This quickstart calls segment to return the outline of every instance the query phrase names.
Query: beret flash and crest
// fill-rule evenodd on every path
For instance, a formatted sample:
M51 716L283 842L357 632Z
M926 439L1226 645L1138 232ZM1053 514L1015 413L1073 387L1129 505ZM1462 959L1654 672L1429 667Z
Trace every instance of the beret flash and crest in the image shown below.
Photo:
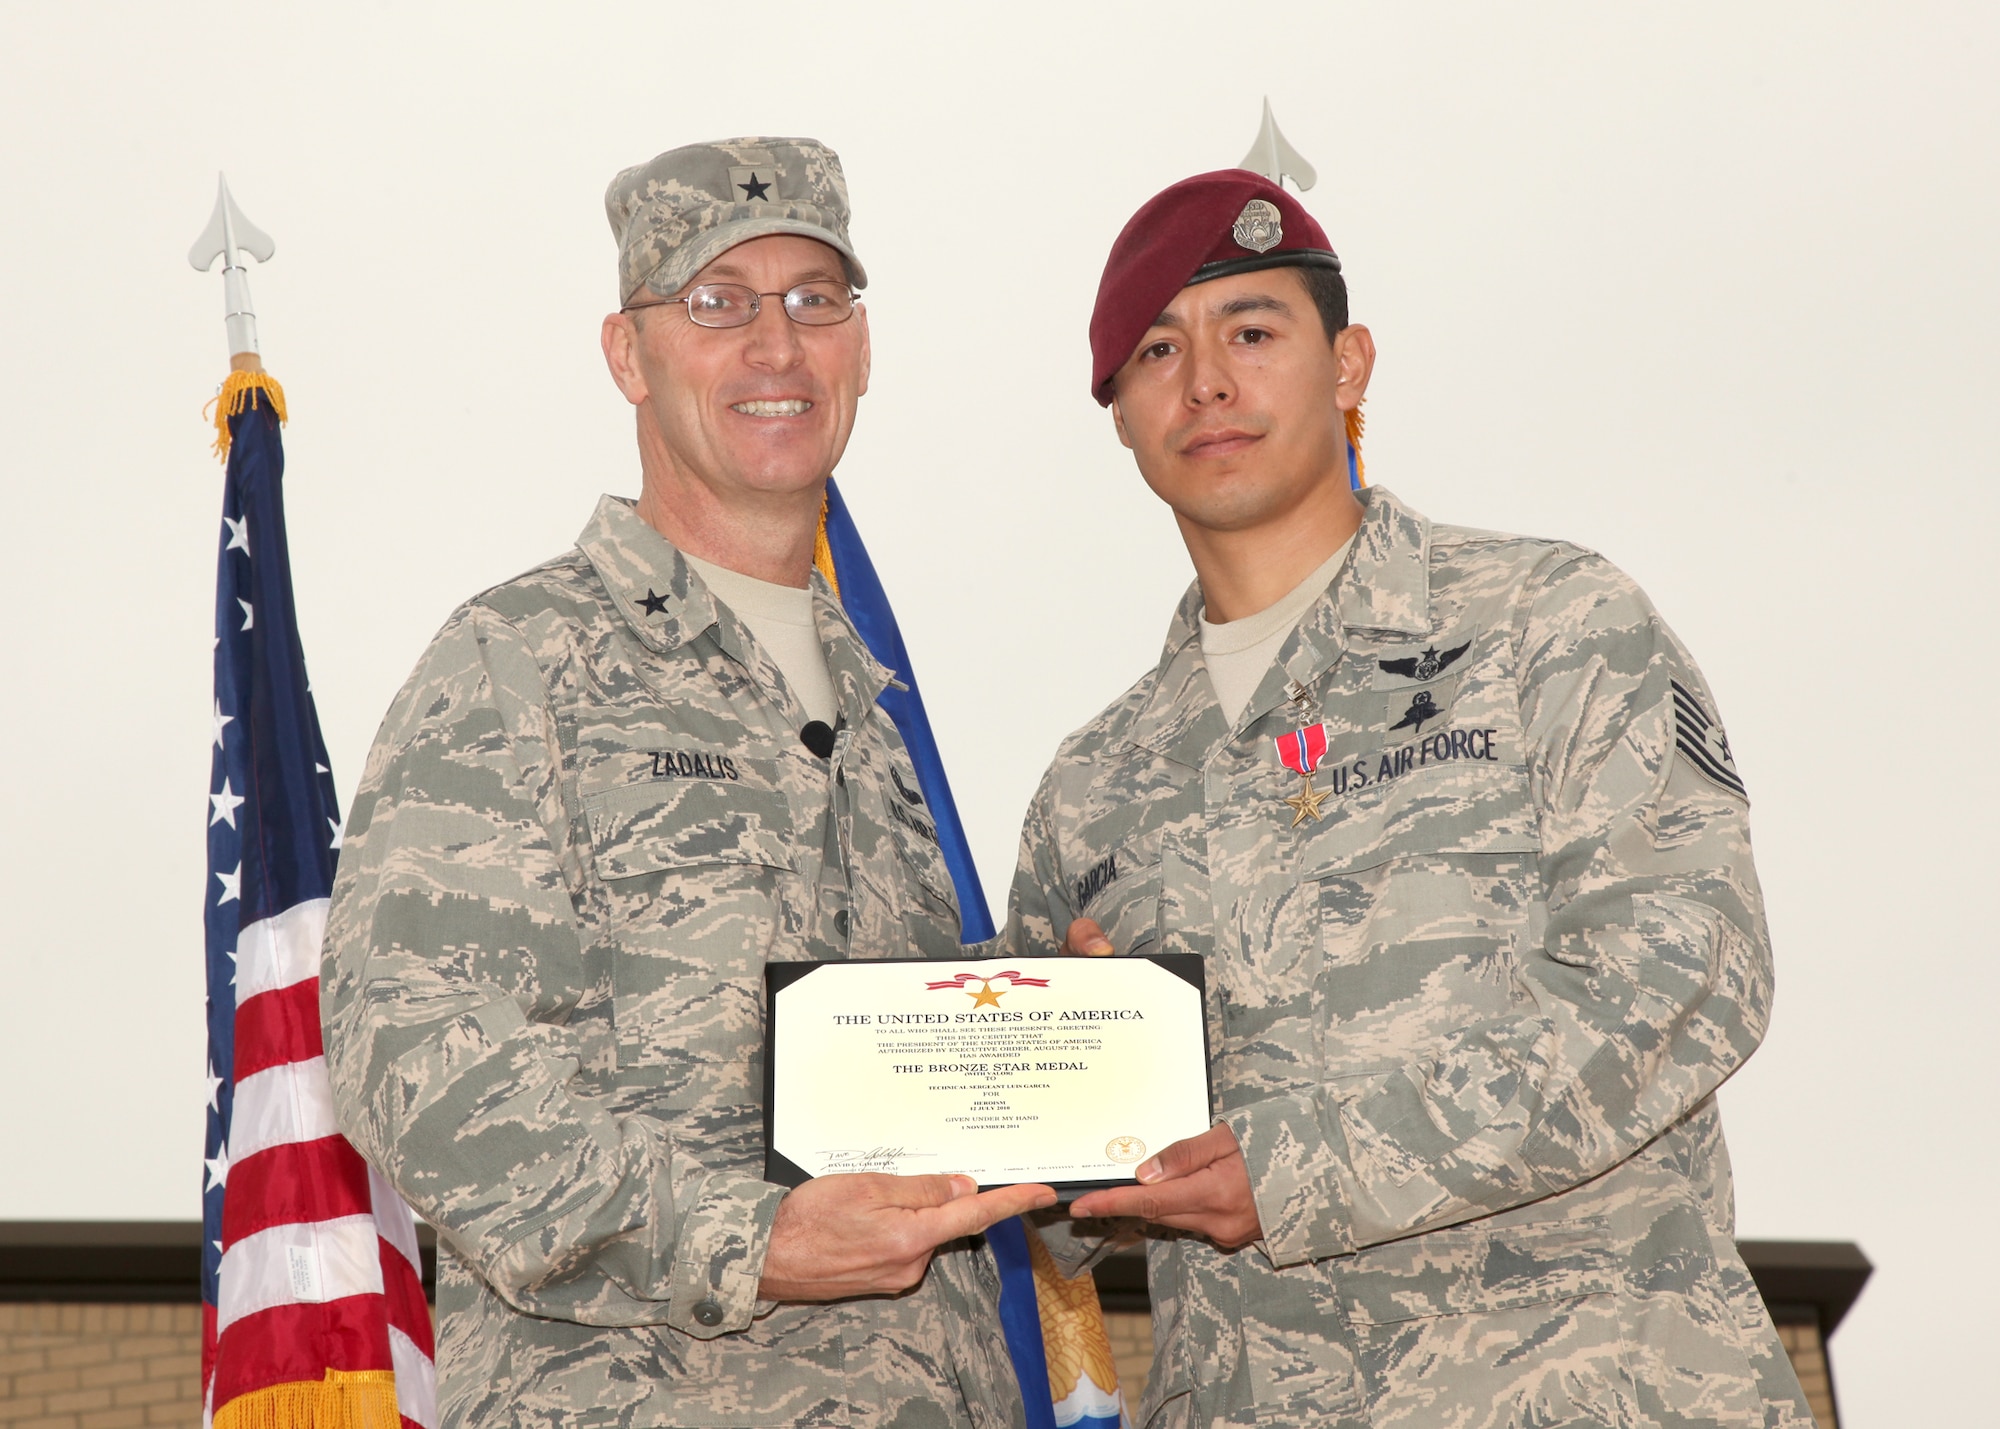
M1099 404L1109 404L1111 376L1125 363L1152 322L1183 287L1239 273L1278 266L1316 267L1339 274L1340 263L1319 223L1283 185L1288 178L1302 191L1313 187L1317 174L1280 133L1266 101L1258 138L1237 167L1196 175L1168 187L1140 208L1116 240L1102 276L1090 327L1093 364L1092 391Z
M1264 199L1251 199L1243 207L1232 228L1232 237L1237 244L1260 254L1269 250L1282 241L1283 231L1280 212L1274 205Z

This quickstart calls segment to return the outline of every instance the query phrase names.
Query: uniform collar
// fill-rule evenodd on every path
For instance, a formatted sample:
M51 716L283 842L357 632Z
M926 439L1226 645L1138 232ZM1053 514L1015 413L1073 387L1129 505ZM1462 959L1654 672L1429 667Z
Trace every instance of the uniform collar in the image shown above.
M1417 635L1429 633L1429 569L1430 521L1382 488L1368 487L1356 493L1365 510L1348 562L1330 590L1337 596L1340 622L1344 627Z
M775 691L780 680L774 662L754 645L742 623L723 607L673 544L639 516L631 499L604 495L576 543L599 576L615 607L647 648L669 655L712 628L721 649ZM872 656L824 577L815 569L809 576L817 628L827 652L828 664L843 718L850 727L860 725L895 675Z
M672 653L718 622L716 600L675 547L639 516L631 499L603 495L576 544L595 569L613 603L644 644L658 653Z
M892 684L908 689L895 672L880 662L866 644L826 577L815 567L808 576L814 596L815 624L827 654L828 670L833 683L844 723L851 728L858 728L877 707L876 702L883 690Z
M1238 725L1245 728L1286 701L1288 685L1309 687L1341 658L1348 628L1420 635L1429 632L1429 521L1381 487L1369 487L1356 493L1365 511L1349 555L1327 590L1306 612L1243 711ZM1204 604L1198 582L1190 586L1175 613L1147 700L1133 716L1130 737L1137 745L1198 769L1232 736L1216 701L1200 646L1198 625Z
M1190 586L1176 611L1146 702L1134 714L1129 735L1134 743L1189 767L1201 768L1230 733L1216 699L1199 640L1199 617L1204 606L1198 581Z

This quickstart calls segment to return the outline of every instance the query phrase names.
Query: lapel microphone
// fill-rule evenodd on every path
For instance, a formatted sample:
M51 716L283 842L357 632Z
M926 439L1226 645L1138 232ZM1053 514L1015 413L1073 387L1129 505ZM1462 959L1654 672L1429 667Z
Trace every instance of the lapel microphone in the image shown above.
M802 743L816 758L829 759L835 746L835 734L833 729L823 721L811 720L802 727L798 734Z

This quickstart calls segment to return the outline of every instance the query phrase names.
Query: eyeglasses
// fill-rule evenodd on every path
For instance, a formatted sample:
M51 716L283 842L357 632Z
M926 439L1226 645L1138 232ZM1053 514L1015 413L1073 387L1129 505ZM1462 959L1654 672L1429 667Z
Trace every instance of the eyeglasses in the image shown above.
M685 305L690 320L702 327L724 329L750 324L761 310L761 297L781 297L785 314L793 321L808 326L831 326L847 322L854 314L857 296L845 283L830 281L804 282L782 293L759 293L743 285L724 283L699 284L682 296L620 307L623 314L665 305Z

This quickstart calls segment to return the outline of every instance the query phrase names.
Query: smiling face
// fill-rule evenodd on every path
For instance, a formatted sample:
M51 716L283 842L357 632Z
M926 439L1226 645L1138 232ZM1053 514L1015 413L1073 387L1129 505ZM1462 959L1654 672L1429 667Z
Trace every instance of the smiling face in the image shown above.
M765 296L755 320L742 327L722 329L697 326L678 302L605 318L604 351L616 384L636 409L645 486L640 510L669 506L745 514L788 502L812 501L844 451L869 374L870 352L866 312L858 307L848 322L822 327L800 325L786 315L779 297ZM729 249L695 275L691 283L738 283L762 294L780 294L804 282L846 280L840 256L824 243L791 234L751 239Z
M1132 450L1145 481L1174 511L1199 566L1203 541L1262 531L1300 531L1331 523L1350 531L1358 516L1346 474L1344 417L1364 393L1375 354L1366 328L1350 326L1331 342L1297 269L1277 266L1180 289L1115 377L1113 411L1119 438Z

